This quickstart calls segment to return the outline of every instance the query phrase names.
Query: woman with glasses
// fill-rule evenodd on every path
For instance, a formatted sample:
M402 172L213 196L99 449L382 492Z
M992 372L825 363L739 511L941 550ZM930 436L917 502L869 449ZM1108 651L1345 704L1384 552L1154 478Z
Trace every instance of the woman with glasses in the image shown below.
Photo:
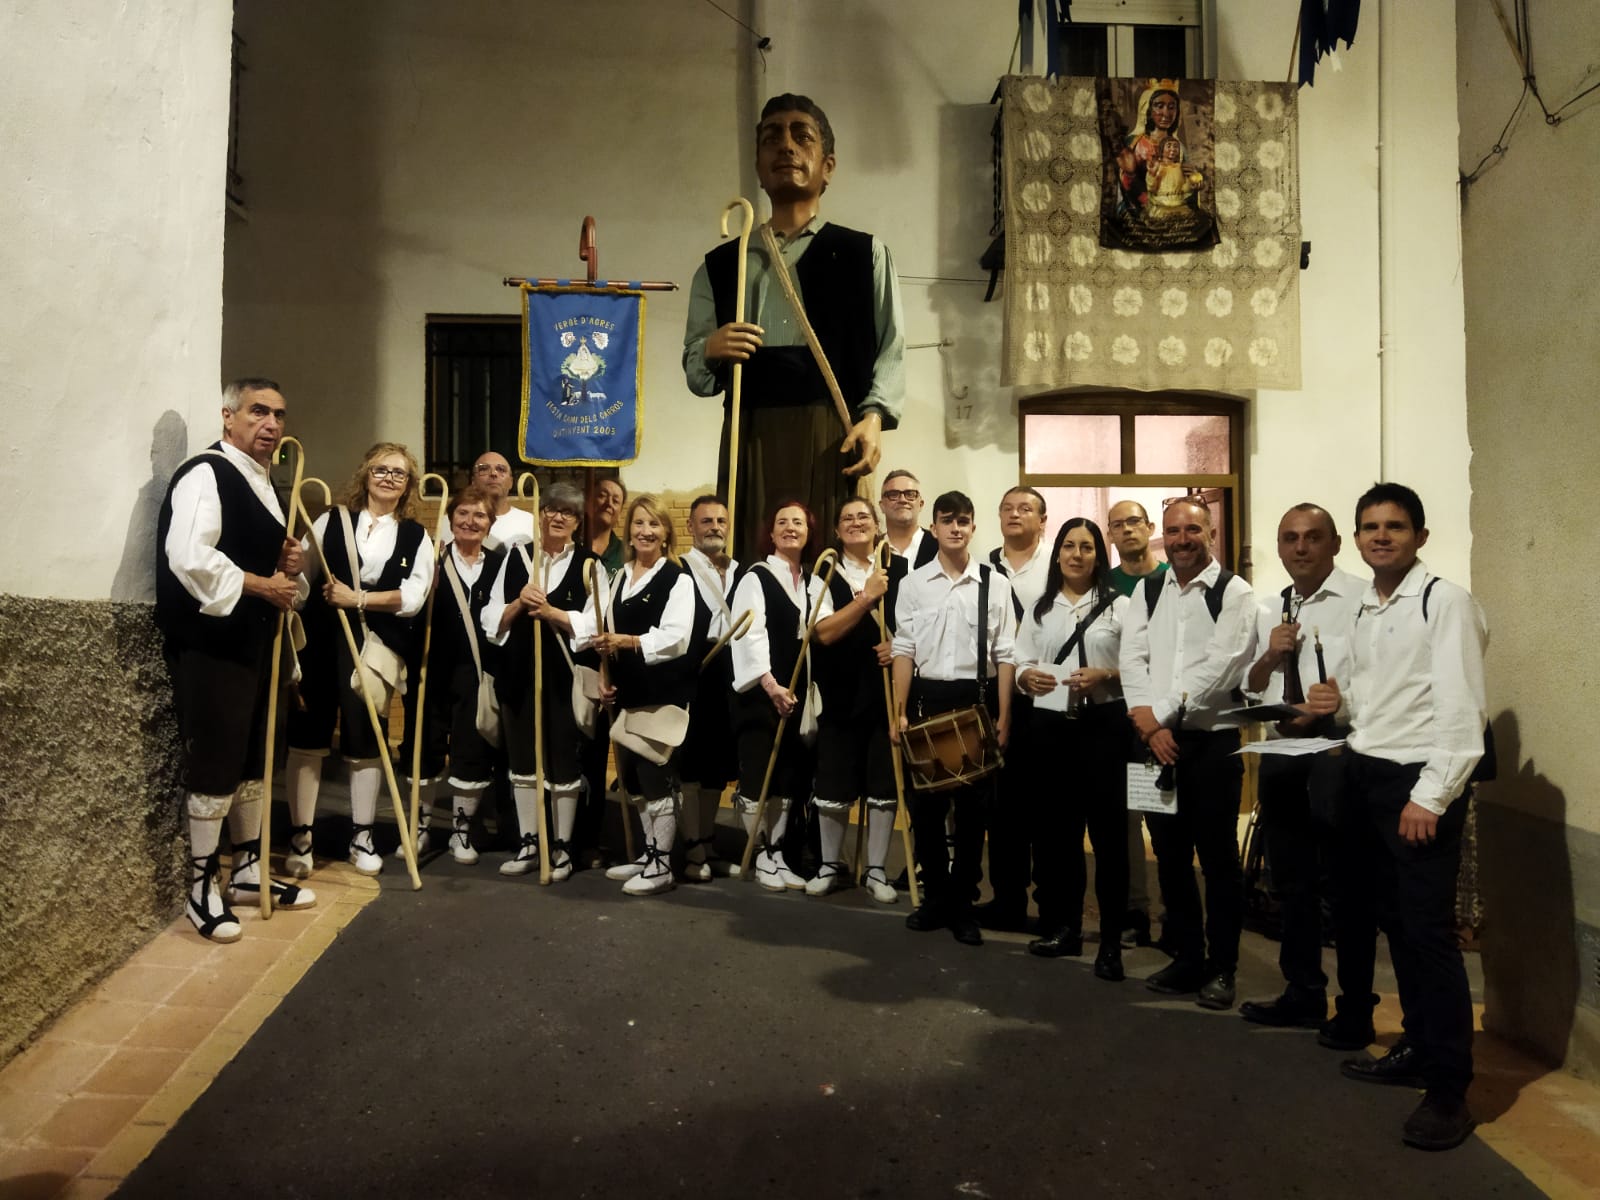
M573 872L572 834L583 786L580 756L583 742L572 704L573 662L597 665L592 651L575 659L569 645L573 630L571 614L586 607L585 564L597 556L573 542L583 511L583 494L571 484L556 483L541 491L539 515L540 555L535 579L528 547L519 543L509 547L481 619L485 633L498 648L495 677L521 839L515 855L499 867L502 875L522 875L537 868L539 855L537 769L535 749L534 636L542 638L542 698L544 773L554 817L554 837L550 852L552 881L566 880Z
M607 660L608 677L601 696L615 711L612 735L621 782L643 828L645 848L636 861L613 866L606 878L623 881L625 895L653 895L674 888L669 858L676 832L678 783L674 762L687 728L687 712L694 695L710 617L689 570L677 558L672 517L654 498L641 494L627 509L628 559L604 589L605 633L597 630L592 609L573 615L575 645L597 649Z
M1083 950L1082 917L1087 874L1083 845L1086 826L1093 849L1101 935L1094 975L1110 982L1123 980L1120 937L1129 883L1125 764L1130 737L1118 666L1123 615L1129 602L1114 586L1102 533L1094 521L1080 517L1065 522L1055 540L1043 595L1024 616L1016 638L1017 688L1034 699L1028 764L1033 801L1035 893L1043 936L1029 943L1029 953L1043 957L1079 956Z
M759 839L760 853L753 861L758 883L768 891L804 890L807 882L787 865L783 845L792 807L803 805L810 792L813 763L811 751L801 737L811 672L801 671L797 692L789 691L808 620L821 595L820 582L809 569L816 523L809 509L797 501L782 501L774 512L764 534L766 557L741 569L731 606L733 613L750 611L753 619L745 636L731 644L734 670L732 716L740 775L735 801L750 839ZM756 831L757 806L782 717L788 717L772 773L762 831Z
M287 871L300 878L312 871L312 833L323 759L329 754L335 722L339 724L340 752L348 764L352 830L348 853L351 864L363 875L379 875L383 864L372 841L377 802L383 779L379 747L361 694L352 684L353 663L334 610L345 610L359 648L371 634L402 660L410 662L417 646L418 620L434 578L435 550L422 525L413 518L418 504L419 474L415 460L404 445L386 442L373 445L332 509L317 518L302 547L312 594L305 611L306 646L300 657L302 707L291 709L288 727L287 791L291 825ZM311 543L320 542L332 576L315 587L322 567ZM378 696L379 718L388 717L384 697Z
M882 601L889 634L893 633L895 596L909 566L906 558L892 555L887 574L873 560L878 538L877 518L869 501L855 498L842 506L836 528L840 549L838 570L821 599L813 658L823 703L818 732L813 799L817 814L822 862L815 877L805 886L808 895L824 895L848 883L848 866L842 852L850 810L862 795L867 803L867 868L864 883L873 900L894 904L898 897L885 871L897 804L883 688L883 668L891 663L891 641L882 639L875 612Z

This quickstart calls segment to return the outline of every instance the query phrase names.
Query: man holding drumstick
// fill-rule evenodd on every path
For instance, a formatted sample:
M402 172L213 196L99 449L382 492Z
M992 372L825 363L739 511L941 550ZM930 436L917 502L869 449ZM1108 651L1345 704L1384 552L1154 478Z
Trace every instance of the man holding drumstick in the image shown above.
M261 794L271 657L277 616L306 598L299 541L287 536L286 521L268 472L284 432L286 405L277 383L260 377L234 380L223 389L223 438L176 470L161 509L158 526L156 618L164 634L182 742L192 877L185 913L203 937L216 942L238 941L243 929L218 892L218 856L223 818L228 818L234 855L227 899L239 904L258 896L264 873L259 835ZM308 908L316 902L309 888L270 883L277 908Z
M780 270L758 233L750 238L746 256L746 320L735 322L738 243L727 242L707 254L691 285L682 363L690 390L703 397L724 393L731 405L732 365L742 362L741 437L731 553L753 562L761 525L777 500L790 495L809 499L823 529L834 528L839 507L855 494L857 477L869 476L879 464L881 433L897 426L904 399L903 320L894 264L887 248L871 235L824 221L819 202L836 168L834 134L823 110L808 97L786 93L766 102L756 132L756 172L771 205L770 227L797 293L842 391L850 423L845 429L779 278ZM727 495L729 472L729 422L725 421L717 490Z

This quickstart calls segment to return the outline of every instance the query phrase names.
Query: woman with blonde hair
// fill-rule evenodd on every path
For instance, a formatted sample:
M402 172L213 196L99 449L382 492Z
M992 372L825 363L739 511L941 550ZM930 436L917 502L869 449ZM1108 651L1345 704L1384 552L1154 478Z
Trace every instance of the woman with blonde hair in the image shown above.
M354 665L334 610L346 610L359 649L373 636L402 660L411 660L420 623L418 619L433 581L436 552L423 527L414 518L418 502L419 473L416 461L404 445L382 441L370 448L332 509L318 517L302 546L312 590L305 617L307 644L302 656L301 707L290 711L287 792L291 825L287 870L301 879L312 872L312 833L323 759L330 751L335 721L339 724L341 756L348 762L352 831L348 852L350 863L362 874L377 875L383 866L372 839L381 780L380 749L359 690L351 685ZM323 567L312 541L320 542L332 577L315 586Z

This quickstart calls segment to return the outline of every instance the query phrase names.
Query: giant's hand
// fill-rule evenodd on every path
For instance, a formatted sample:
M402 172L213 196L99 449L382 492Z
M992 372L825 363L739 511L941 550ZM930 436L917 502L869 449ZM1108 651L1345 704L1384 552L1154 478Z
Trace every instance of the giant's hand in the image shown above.
M846 456L854 450L859 452L860 457L855 463L843 469L843 474L847 476L863 476L872 474L881 459L882 416L875 411L869 413L856 422L839 447L841 455Z
M704 354L707 362L747 362L757 348L761 348L763 331L761 327L749 322L730 322L715 330L706 340Z

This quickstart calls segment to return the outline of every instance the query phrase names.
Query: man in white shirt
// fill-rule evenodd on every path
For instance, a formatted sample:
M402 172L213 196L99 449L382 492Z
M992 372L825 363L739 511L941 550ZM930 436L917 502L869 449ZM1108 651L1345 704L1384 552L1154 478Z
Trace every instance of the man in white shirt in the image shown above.
M947 492L934 500L934 534L939 548L935 560L909 574L897 595L892 674L901 735L910 725L938 714L981 704L992 712L1000 749L1007 743L1014 683L1014 619L1010 589L1004 578L969 555L975 525L972 501L961 492ZM917 932L949 927L957 941L971 945L982 944L981 930L972 910L972 889L979 878L985 801L993 777L946 791L914 792L909 799L917 859L924 876L925 902L907 918L907 927ZM953 865L945 852L945 816L953 806L955 817L955 853Z
M732 651L726 647L699 673L696 696L690 706L689 728L676 763L683 789L684 879L699 882L730 874L733 867L714 853L716 818L723 791L737 776L738 767L728 701L733 685ZM707 637L714 642L725 636L733 621L728 601L739 563L728 554L727 538L729 515L725 500L717 495L700 495L691 504L688 526L693 546L682 556L711 615Z
M1012 735L989 823L988 862L992 899L976 908L981 925L991 929L1019 931L1026 928L1032 862L1028 797L1029 779L1024 742L1031 718L1031 697L1020 693L1013 697ZM1049 549L1042 538L1047 507L1044 497L1033 487L1018 485L1004 493L998 510L1004 542L989 553L988 561L1010 584L1016 621L1037 603L1044 590L1049 563Z
M1147 814L1167 916L1163 937L1175 960L1147 980L1149 989L1166 994L1198 993L1197 1004L1214 1010L1232 1007L1243 910L1242 871L1236 837L1242 777L1237 720L1222 713L1239 705L1238 689L1253 658L1256 610L1250 586L1212 558L1213 518L1202 499L1182 499L1169 504L1163 516L1164 543L1170 571L1147 575L1131 596L1120 651L1120 667L1130 719L1152 755L1162 765L1176 765L1176 812ZM1197 854L1206 883L1204 915L1192 865Z
M1280 997L1266 1002L1244 1001L1239 1010L1246 1020L1268 1026L1322 1028L1326 1019L1326 975L1322 968L1322 881L1333 854L1331 814L1312 811L1312 772L1337 767L1336 761L1322 755L1290 757L1263 754L1258 764L1259 828L1264 839L1273 893L1283 918L1278 962L1286 984ZM1277 552L1292 582L1278 594L1261 597L1257 618L1257 659L1247 675L1246 690L1265 704L1304 704L1307 687L1330 674L1348 679L1349 633L1366 584L1334 565L1342 544L1331 515L1320 506L1302 502L1283 514L1277 532ZM1371 1042L1373 1000L1369 991L1339 997L1338 1016L1322 1034L1323 1045L1361 1050ZM1334 731L1309 718L1275 727L1269 736L1307 736Z
M1472 1077L1473 1018L1469 985L1456 935L1455 906L1460 847L1473 781L1493 778L1492 754L1485 737L1487 714L1483 662L1488 635L1484 616L1468 591L1429 573L1417 554L1428 538L1422 501L1413 490L1395 483L1379 483L1362 496L1356 507L1357 544L1374 577L1362 600L1352 636L1352 669L1345 696L1336 677L1307 689L1313 713L1349 719L1347 794L1365 833L1350 875L1367 880L1369 888L1340 898L1341 978L1345 953L1375 953L1375 938L1355 946L1361 930L1381 925L1387 935L1403 1013L1404 1036L1381 1059L1351 1058L1340 1067L1347 1078L1426 1089L1425 1097L1402 1128L1405 1143L1434 1151L1458 1146L1475 1126L1464 1097Z
M492 526L484 541L484 547L491 550L503 549L516 542L532 543L535 535L535 521L532 513L512 506L510 500L512 481L512 469L507 459L501 454L490 451L479 456L473 467L473 482L492 496L495 506Z
M913 569L924 565L933 559L938 548L934 537L918 523L925 504L917 477L908 470L896 469L885 476L880 495L880 509L884 517L885 536L894 555L906 558Z
M291 538L268 472L284 432L286 405L277 383L263 378L246 378L229 383L222 393L223 439L177 468L164 499L158 525L156 619L163 632L182 741L191 862L191 888L184 911L201 935L217 943L238 941L243 929L218 891L220 828L227 817L234 855L227 899L235 903L259 898L261 882L260 812L271 657L276 624L307 592L298 540ZM270 881L274 902L285 908L309 908L316 900L309 889Z

